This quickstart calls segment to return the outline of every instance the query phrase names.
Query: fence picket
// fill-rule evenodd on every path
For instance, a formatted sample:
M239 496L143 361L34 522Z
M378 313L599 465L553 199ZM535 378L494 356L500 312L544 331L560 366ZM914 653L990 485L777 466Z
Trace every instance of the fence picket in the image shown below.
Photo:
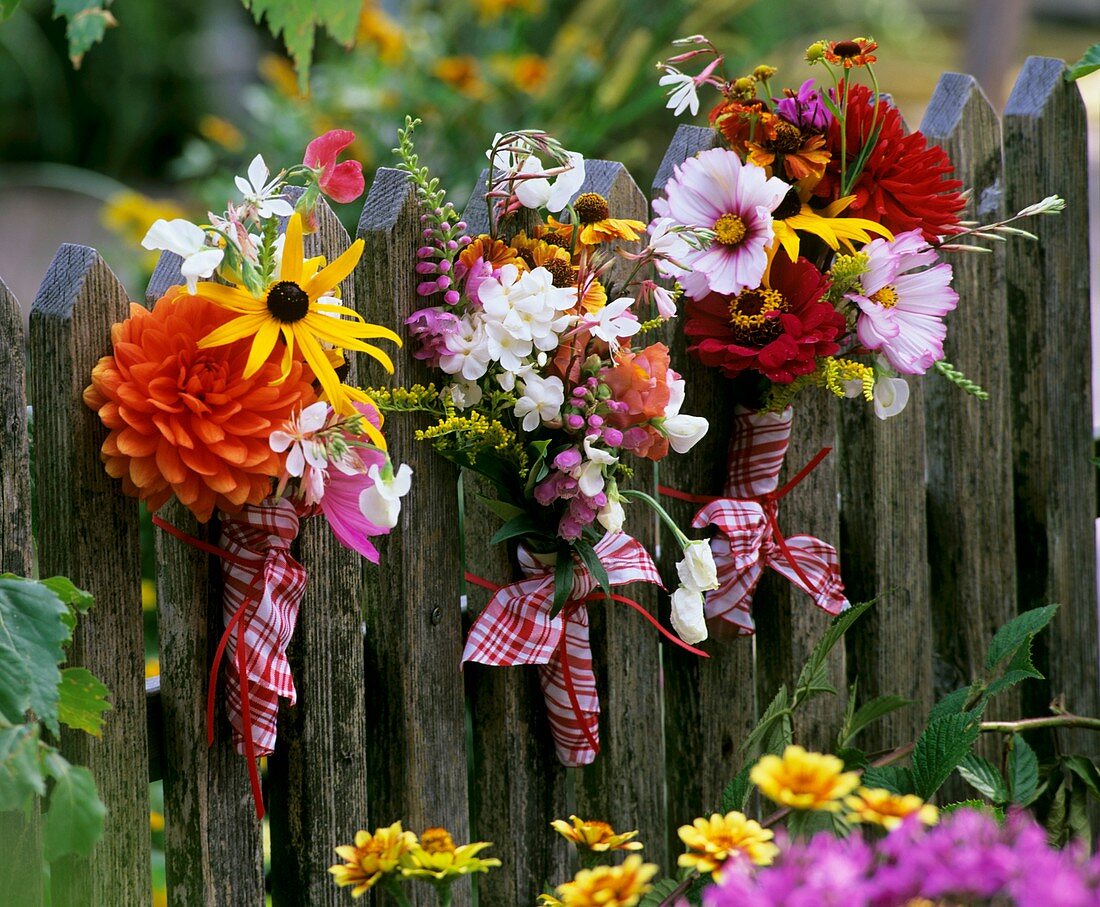
M1011 448L1011 400L1008 369L994 352L1008 349L1008 320L1004 284L1004 247L995 243L991 254L954 254L947 257L953 267L954 287L960 296L958 309L948 317L947 358L990 393L988 401L977 400L934 374L924 380L928 482L928 536L937 698L968 683L982 674L984 654L995 631L1016 614L1015 532L1012 495ZM943 147L954 164L956 177L974 192L965 216L987 222L998 220L1004 210L1000 122L977 82L969 75L946 73L941 78L920 127L930 141ZM1019 696L1012 690L990 703L990 717L1005 718L1019 714ZM1008 253L1019 254L1018 242Z
M665 770L668 790L668 834L671 854L682 850L675 828L719 808L723 788L739 769L738 748L755 723L756 711L752 638L718 638L718 627L711 626L712 636L700 646L711 656L705 660L667 644L663 650L664 698L666 750ZM724 485L733 402L728 380L687 354L682 312L674 322L670 345L673 363L686 380L684 412L706 417L711 424L708 433L687 456L670 455L659 467L661 484L698 494L717 493ZM719 140L712 129L680 125L665 155L652 188L655 196L661 192L678 164L699 152L717 146ZM672 580L680 553L677 542L667 532L662 535L660 566L662 575ZM687 528L699 505L663 497L661 503L679 526ZM662 595L662 612L668 613L667 595Z
M297 705L281 708L278 746L269 760L268 795L271 808L272 894L275 905L334 905L346 903L346 894L334 885L326 868L336 862L334 846L352 842L356 831L365 826L367 815L366 699L362 623L364 569L378 569L339 543L322 517L303 520L296 550L309 578L295 634L288 652L298 694ZM349 247L349 235L323 199L317 207L318 230L305 238L306 257L324 255L330 262ZM365 368L358 354L349 356L349 382L353 385L370 377L379 380L384 375L380 367ZM343 305L357 309L356 291L350 278L341 285Z
M382 566L366 568L366 686L376 691L367 718L368 805L373 824L388 824L398 818L417 833L429 826L446 826L457 841L469 839L464 689L458 671L463 644L459 592L462 572L457 535L458 518L454 468L413 436L420 422L412 417L390 417L385 426L391 450L414 469L414 484L394 531L381 541ZM416 296L415 254L422 241L417 200L404 172L382 167L376 174L363 209L357 234L367 242L363 260L356 274L356 297L369 320L396 326L423 303ZM428 383L427 368L405 353L396 358L395 384ZM467 886L456 885L455 907L470 904ZM421 891L417 904L430 905L435 895Z
M1094 466L1089 462L1092 455L1091 371L1089 282L1087 129L1084 104L1077 86L1064 81L1065 65L1058 59L1029 57L1007 102L1003 123L1007 210L1013 212L1056 192L1068 202L1060 216L1034 218L1025 226L1039 237L1039 243L1017 243L1006 265L1010 352L1008 367L1012 380L1018 595L1022 610L1054 602L1062 605L1050 631L1039 638L1039 658L1046 663L1050 695L1065 694L1070 711L1096 715L1100 709L1098 681ZM1084 732L1068 732L1065 739L1067 751L1097 753L1097 742ZM1036 684L1028 705L1043 714L1050 697Z
M205 710L209 668L223 625L221 606L221 568L217 560L156 530L157 596L161 704L163 719L161 739L149 741L152 748L160 747L165 810L165 856L166 890L169 905L258 905L264 902L264 881L260 823L255 818L245 761L234 748L219 696L214 745L207 746ZM219 535L215 524L202 526L181 503L171 499L160 511L161 517L184 532L216 545ZM183 283L178 255L162 253L147 288L146 301L150 308L169 288Z
M36 450L49 452L36 458L36 511L43 516L38 529L39 563L42 576L64 574L95 597L95 606L78 624L69 655L71 664L86 666L110 688L113 706L100 739L78 732L62 732L62 750L72 762L89 766L108 810L104 835L88 858L69 857L54 863L52 886L54 905L148 905L150 888L149 797L137 505L122 495L101 464L98 450L105 434L97 416L83 404L82 395L98 358L109 351L110 326L128 315L128 295L102 259L91 248L66 244L55 255L31 310L30 395L34 405Z
M26 347L22 313L18 301L0 279L0 430L5 443L0 446L0 498L4 503L0 516L0 573L10 572L20 576L32 576L33 550L29 472L29 454L25 380ZM7 892L13 907L40 907L43 901L41 832L37 803L28 817L16 811L0 812L0 847L6 856L0 864L0 891Z

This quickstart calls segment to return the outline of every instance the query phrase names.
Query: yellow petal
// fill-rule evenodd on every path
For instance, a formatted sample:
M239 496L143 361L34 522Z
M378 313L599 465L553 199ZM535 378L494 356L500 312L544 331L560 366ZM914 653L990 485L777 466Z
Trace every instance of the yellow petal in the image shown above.
M233 319L208 334L198 342L198 348L203 349L224 345L240 339L255 335L266 322L273 320L270 315L266 314L246 314Z
M293 362L294 336L291 326L287 324L283 324L279 326L285 342L284 351L281 363L281 371L280 375L276 380L269 382L269 386L279 385L286 380L291 370Z
M374 339L387 339L400 347L402 343L401 338L388 328L364 322L361 324L337 320L319 313L308 313L300 323L317 336L340 347L347 348L362 349L362 347L353 345L355 340Z
M297 212L290 217L286 228L280 275L280 279L300 284L304 260L304 250L301 217Z
M326 303L318 301L312 307L313 311L335 315L347 315L352 317L361 322L365 322L364 317L354 310L346 306L336 303ZM332 297L319 297L322 298L334 298Z
M800 249L800 240L795 230L787 223L783 221L778 221L773 224L775 235L788 255L791 261L797 261Z
M311 299L316 299L326 294L337 286L354 270L362 255L364 247L364 241L360 238L355 241L344 253L310 279L304 288Z
M243 378L249 378L264 364L271 353L280 332L280 323L272 318L268 318L260 326L254 337L249 355L243 374ZM284 374L281 380L286 378Z
M335 372L317 341L308 330L297 329L295 334L306 360L313 370L315 376L329 402L338 413L345 414L355 411L342 390L342 386Z
M236 287L209 282L199 282L196 288L196 296L200 296L222 307L241 313L254 313L266 311L266 301L257 299L246 291Z

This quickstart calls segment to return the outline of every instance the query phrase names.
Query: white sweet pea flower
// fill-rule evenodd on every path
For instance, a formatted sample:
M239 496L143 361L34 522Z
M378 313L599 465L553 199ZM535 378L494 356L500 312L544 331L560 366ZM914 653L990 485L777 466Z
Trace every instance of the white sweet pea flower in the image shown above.
M717 570L709 542L702 540L688 541L683 550L684 558L675 566L682 586L693 591L700 593L718 588Z
M704 437L709 429L709 421L703 417L680 414L664 419L660 426L660 431L664 434L673 450L679 454L687 453L700 440Z
M210 278L224 257L224 251L219 248L212 248L206 245L207 235L202 228L186 220L177 218L170 221L159 219L149 228L141 244L146 250L168 251L180 256L183 260L180 274L185 278L189 293L195 293L198 278Z
M873 390L873 408L876 416L881 420L885 420L902 412L908 403L910 392L908 385L904 378L879 375L876 379ZM843 383L845 395L850 398L861 396L863 392L862 382L856 378Z
M536 177L515 181L515 193L522 206L533 209L544 208L556 214L566 207L573 196L579 191L585 180L585 163L582 155L575 152L566 152L567 164L571 167L567 172L562 173L551 183L549 179ZM544 172L546 168L540 159L532 154L525 158L518 170L519 174Z
M671 597L671 612L670 617L673 628L683 641L692 646L708 638L704 607L705 603L704 596L700 592L681 586L674 591Z
M618 458L605 450L595 447L593 443L599 436L589 435L584 439L583 446L585 458L578 466L573 468L569 473L577 480L580 491L588 497L593 497L605 489L604 467L617 463Z
M634 299L630 297L620 297L608 303L592 316L585 319L585 326L591 334L609 344L613 351L617 349L620 339L629 338L638 332L641 326L630 308L634 303Z
M674 68L666 65L665 74L659 80L660 86L672 86L669 91L669 100L665 107L673 110L675 116L681 115L684 110L689 108L692 116L697 115L700 105L696 85L693 77Z
M522 419L522 426L525 431L531 432L538 428L540 422L550 422L559 418L564 399L564 388L562 380L554 376L545 379L531 373L523 381L523 395L515 404L514 415Z
M381 473L375 463L369 469L367 475L373 481L372 485L361 492L359 498L359 509L364 518L370 523L381 528L391 529L396 526L401 508L401 498L408 493L411 487L412 469L406 464L402 464L394 475L391 467L387 466L386 475Z
M238 189L242 193L245 205L253 207L261 219L273 216L288 217L293 213L293 205L281 196L279 190L280 176L268 181L270 172L261 154L257 154L248 167L247 178L239 176L235 177L235 183Z
M606 483L604 491L607 501L597 514L597 519L607 532L612 533L621 531L625 521L625 513L618 490L617 485L613 480Z
M599 438L596 434L586 436L583 442L583 448L587 459L591 461L604 465L612 465L618 462L618 457L614 456L608 451L593 446L593 442Z

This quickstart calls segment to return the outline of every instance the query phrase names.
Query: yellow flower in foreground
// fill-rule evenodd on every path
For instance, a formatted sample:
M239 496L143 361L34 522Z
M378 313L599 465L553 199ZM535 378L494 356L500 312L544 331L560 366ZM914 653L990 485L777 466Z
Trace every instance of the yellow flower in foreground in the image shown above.
M641 857L635 854L627 857L621 865L596 867L579 871L572 881L564 883L557 888L557 898L546 895L540 896L540 903L552 907L634 907L651 888L650 882L659 870L655 864L644 863Z
M401 339L390 329L365 322L355 311L338 303L333 293L341 282L353 271L362 254L364 244L361 238L330 264L322 267L324 259L305 260L301 216L294 213L287 226L280 275L258 299L245 288L208 282L199 282L195 294L240 315L203 337L198 348L217 347L251 336L253 345L242 377L248 378L266 362L281 334L286 345L282 363L282 381L290 372L296 343L334 409L344 415L355 412L321 344L364 352L376 359L392 374L394 368L389 356L364 340L382 338L401 345Z
M770 865L778 852L778 847L772 843L774 833L737 811L732 811L723 816L715 812L709 819L701 817L695 819L692 825L681 826L678 830L679 837L689 849L678 858L678 866L693 868L702 874L712 873L721 867L732 854L739 852L757 865Z
M785 199L776 210L783 216L773 218L774 239L768 250L769 263L781 246L785 250L791 261L797 261L800 251L800 241L799 232L809 233L820 238L836 252L842 245L850 251L854 251L854 241L863 244L871 241L873 233L892 241L894 237L890 231L876 222L862 218L839 216L855 199L854 195L841 198L822 209L813 209L805 200L791 213L784 212L787 204Z
M416 843L416 835L403 830L400 822L396 822L387 828L377 828L373 835L363 830L357 831L354 844L335 847L336 853L346 862L328 867L339 887L355 886L350 894L356 898L361 896L387 874L395 872L399 861Z
M926 825L934 825L938 820L938 811L935 806L926 803L915 795L897 795L883 789L859 787L855 795L845 798L845 805L849 811L847 818L853 822L879 825L889 831L898 827L906 817L916 814L921 822Z
M800 746L792 745L786 748L782 757L767 754L755 764L750 773L750 779L766 797L783 806L801 810L820 810L835 812L841 809L840 800L860 785L858 772L843 772L843 762L835 756L808 752Z
M551 824L552 828L579 848L585 848L597 852L605 852L611 850L626 850L635 851L643 849L643 843L633 840L638 834L637 830L619 834L606 822L596 820L584 821L573 814L570 818L572 825L563 820L554 820Z
M487 841L456 846L445 828L434 827L423 831L419 845L412 848L401 861L401 873L407 877L426 879L448 884L463 876L477 872L486 872L491 868L502 865L499 859L476 857L479 852L492 845Z

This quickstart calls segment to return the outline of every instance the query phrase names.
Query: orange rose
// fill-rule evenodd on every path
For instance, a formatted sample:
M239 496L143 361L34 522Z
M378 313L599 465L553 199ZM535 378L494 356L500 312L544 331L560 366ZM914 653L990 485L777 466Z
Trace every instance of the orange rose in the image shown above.
M614 399L627 405L627 412L609 415L608 420L616 428L627 428L664 415L670 399L668 376L670 365L669 350L663 343L656 343L636 353L624 349L616 356L616 365L603 373L603 380L612 390Z
M176 288L160 299L151 311L132 303L130 318L112 328L114 355L102 357L92 372L92 383L84 392L84 402L97 412L110 432L100 451L109 475L122 480L124 492L143 500L154 511L174 494L201 522L209 520L215 507L233 513L244 505L258 503L271 492L271 479L279 473L280 459L268 446L270 430L283 424L293 412L315 401L311 371L300 361L295 361L285 382L278 383L283 344L278 344L269 358L249 379L242 378L251 345L249 339L200 351L197 341L235 316L233 312Z

